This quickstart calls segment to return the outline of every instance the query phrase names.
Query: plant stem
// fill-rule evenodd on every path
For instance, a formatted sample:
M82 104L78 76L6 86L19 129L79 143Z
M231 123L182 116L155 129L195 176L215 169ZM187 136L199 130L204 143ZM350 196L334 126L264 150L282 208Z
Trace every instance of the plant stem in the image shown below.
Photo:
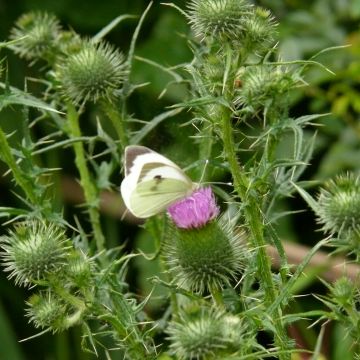
M75 162L80 174L80 182L84 192L85 200L89 208L88 210L96 244L97 250L100 251L104 250L105 239L101 229L99 209L99 199L96 188L92 182L90 173L86 163L85 152L82 142L74 142L73 146L75 154ZM69 126L70 136L76 138L81 137L81 131L79 125L79 116L74 107L69 103L67 115Z
M124 123L125 119L124 118L124 112L120 109L116 107L113 103L109 102L103 102L102 105L103 110L111 121L114 127L117 134L118 138L120 141L120 150L123 150L128 144L128 138L127 134L125 130Z
M265 293L265 306L270 306L275 300L277 296L271 270L271 263L269 258L266 253L266 242L264 238L264 227L262 215L258 202L259 200L255 189L251 188L250 181L246 175L242 170L237 160L236 153L236 145L234 141L231 123L231 113L230 109L224 107L221 116L221 122L222 138L224 146L225 155L230 167L234 182L234 188L241 200L245 205L244 210L244 214L247 221L251 233L252 245L257 252L258 273L261 274L260 281ZM275 343L283 349L286 349L287 337L281 319L281 311L280 306L275 312L273 319L276 332ZM284 354L281 359L289 359L289 355Z
M224 302L221 290L220 290L217 288L214 287L210 289L211 296L212 296L216 304L221 308L225 308Z

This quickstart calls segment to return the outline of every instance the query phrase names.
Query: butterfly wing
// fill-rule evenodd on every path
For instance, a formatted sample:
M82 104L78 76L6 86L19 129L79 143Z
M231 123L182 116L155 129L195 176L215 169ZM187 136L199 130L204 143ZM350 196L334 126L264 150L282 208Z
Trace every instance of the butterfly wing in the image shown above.
M194 187L193 183L177 165L165 157L145 147L139 146L128 146L125 150L125 177L121 185L121 192L124 202L127 207L135 216L145 218L154 215L163 211L172 203L191 194Z
M135 190L131 193L129 208L134 215L141 218L146 218L154 215L166 210L166 208L176 201L188 196L192 189L189 184L179 180L170 178L158 178L146 181L139 183Z

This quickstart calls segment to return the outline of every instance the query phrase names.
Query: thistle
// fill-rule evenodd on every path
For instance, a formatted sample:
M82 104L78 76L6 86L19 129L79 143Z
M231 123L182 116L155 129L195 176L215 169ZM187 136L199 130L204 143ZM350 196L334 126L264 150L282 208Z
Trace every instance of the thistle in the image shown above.
M40 329L48 328L54 333L65 328L66 328L65 323L66 313L67 309L65 304L58 298L53 296L49 291L43 294L34 294L27 302L28 307L25 314L29 317L29 321L33 323L36 328L42 328Z
M288 70L282 67L264 66L250 66L246 68L241 68L238 72L237 77L241 82L241 86L236 90L234 103L240 111L252 114L256 113L258 111L272 109L273 112L278 114L278 109L284 108L284 105L287 101L287 95L292 88L300 81L296 73L292 73Z
M220 42L225 41L242 41L244 34L244 18L250 14L251 6L247 5L245 1L241 0L191 0L188 5L188 14L189 22L196 37L203 41L207 39Z
M90 259L84 254L80 252L77 252L72 254L72 255L68 257L68 262L66 268L64 269L68 278L72 280L72 282L80 288L89 288L92 284L93 280L94 262Z
M41 280L46 280L49 275L59 273L64 267L69 248L68 244L68 240L63 229L54 224L49 224L35 220L21 223L16 226L15 230L9 230L8 235L0 237L0 245L3 250L0 255L3 261L5 271L10 272L8 278L15 278L15 283L21 285L29 285L34 284Z
M212 308L191 306L191 308L183 309L177 318L171 321L167 330L171 350L180 360L191 359L220 359L226 355L232 354L241 349L241 353L245 354L251 347L249 339L252 337L248 331L249 336L244 337L247 329L242 321L238 317L227 314L223 311Z
M255 7L251 15L245 17L243 25L246 45L245 45L249 52L252 51L256 53L260 53L268 52L275 38L277 24L274 19L269 10L259 7Z
M320 192L317 201L318 205L317 210L318 221L322 226L322 230L333 234L337 233L340 237L345 236L349 236L349 233L359 232L360 226L360 220L359 216L360 210L360 186L359 177L353 174L347 174L338 177L326 183L324 187Z
M53 59L57 49L57 39L60 33L61 28L58 19L53 15L47 13L37 12L32 12L22 15L15 24L15 26L11 31L10 38L16 41L11 47L19 56L29 60L33 60L44 59L51 62Z
M170 217L174 223L171 228L166 247L166 254L170 268L174 275L176 282L180 285L186 285L189 289L201 293L206 290L220 290L225 284L229 284L244 267L245 250L244 241L244 233L234 231L228 222L224 218L215 219L219 212L211 188L198 189L189 197L175 204L168 209Z
M126 72L126 68L123 55L109 44L103 42L97 43L85 41L77 53L71 54L58 65L56 71L56 77L59 83L59 87L61 92L66 99L77 105L81 105L88 101L95 102L101 100L112 101L121 87Z

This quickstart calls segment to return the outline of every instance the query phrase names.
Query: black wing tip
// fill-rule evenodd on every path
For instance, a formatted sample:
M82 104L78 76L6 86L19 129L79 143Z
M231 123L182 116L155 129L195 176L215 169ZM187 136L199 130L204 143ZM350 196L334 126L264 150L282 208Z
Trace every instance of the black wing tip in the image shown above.
M134 163L135 158L141 155L154 152L150 149L144 146L136 145L129 145L125 147L125 175L127 175L130 171L130 170Z

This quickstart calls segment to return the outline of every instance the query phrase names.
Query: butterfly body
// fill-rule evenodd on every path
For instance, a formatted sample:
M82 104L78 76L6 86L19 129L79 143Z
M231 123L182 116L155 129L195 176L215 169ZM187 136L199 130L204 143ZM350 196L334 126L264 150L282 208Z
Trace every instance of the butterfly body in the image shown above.
M146 147L132 145L125 148L125 177L121 185L121 193L125 204L132 214L140 218L146 218L162 212L173 203L190 195L196 187L189 177L174 163L170 160L154 151Z

